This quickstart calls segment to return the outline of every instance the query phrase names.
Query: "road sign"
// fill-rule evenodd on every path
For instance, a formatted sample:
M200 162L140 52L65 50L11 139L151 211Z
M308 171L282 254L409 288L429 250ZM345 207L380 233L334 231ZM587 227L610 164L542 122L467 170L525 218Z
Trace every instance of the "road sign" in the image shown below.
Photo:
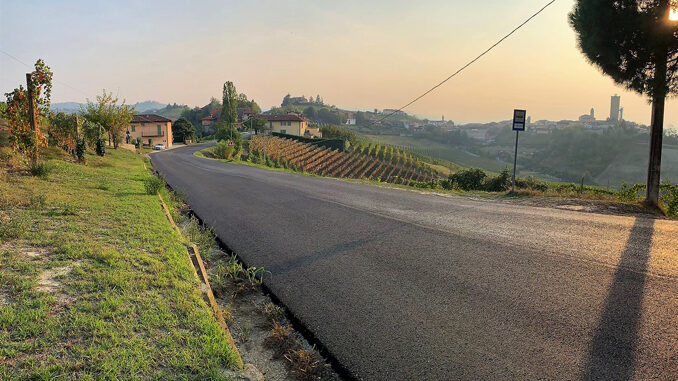
M516 133L516 138L514 158L514 162L512 182L512 192L515 188L515 183L517 162L519 131L525 131L526 121L526 110L514 109L514 112L512 128Z
M228 146L233 147L234 145L234 144L233 140L229 140Z
M514 110L513 123L513 127L512 129L516 131L525 131L526 123L526 110L522 110L516 109Z

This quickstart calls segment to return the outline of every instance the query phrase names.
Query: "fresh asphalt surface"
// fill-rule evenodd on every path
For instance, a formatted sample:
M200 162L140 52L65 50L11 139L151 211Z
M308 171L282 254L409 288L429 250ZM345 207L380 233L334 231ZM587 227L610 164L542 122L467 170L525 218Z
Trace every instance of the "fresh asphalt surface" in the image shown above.
M367 380L546 379L678 379L678 221L588 213L459 196L438 195L279 172L193 157L200 145L151 154L152 163L173 188L187 194L192 209L249 265L262 266L271 273L265 284L355 378Z

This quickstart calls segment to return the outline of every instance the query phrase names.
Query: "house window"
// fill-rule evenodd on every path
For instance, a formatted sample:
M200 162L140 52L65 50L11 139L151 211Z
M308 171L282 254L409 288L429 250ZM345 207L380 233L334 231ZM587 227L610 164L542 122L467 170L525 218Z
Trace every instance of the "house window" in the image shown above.
M132 126L131 128L131 132L135 132L135 126Z
M286 134L287 133L286 130L282 129L281 132L281 134Z
M157 125L157 134L158 136L162 136L162 127L161 125Z

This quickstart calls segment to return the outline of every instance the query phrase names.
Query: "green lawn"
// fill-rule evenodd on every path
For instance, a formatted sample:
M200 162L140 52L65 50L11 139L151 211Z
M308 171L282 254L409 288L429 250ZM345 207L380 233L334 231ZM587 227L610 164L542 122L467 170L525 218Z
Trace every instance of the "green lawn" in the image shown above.
M181 236L172 229L163 212L157 197L145 194L143 180L150 177L140 156L122 149L109 150L104 158L88 155L87 166L53 159L54 169L46 180L24 174L7 174L0 168L0 379L222 379L222 371L235 365L237 356L229 348L226 337L203 300Z

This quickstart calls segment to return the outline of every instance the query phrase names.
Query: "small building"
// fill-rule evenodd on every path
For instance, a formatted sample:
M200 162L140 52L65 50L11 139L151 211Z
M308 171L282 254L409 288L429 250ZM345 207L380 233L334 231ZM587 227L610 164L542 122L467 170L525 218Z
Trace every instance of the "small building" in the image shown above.
M381 114L388 115L406 115L406 113L405 112L398 109L383 109L381 113Z
M272 132L291 135L321 138L321 135L319 127L309 127L308 124L309 120L302 115L295 113L287 113L289 114L277 115L261 115L261 118L268 122L268 127Z
M136 114L133 117L128 128L129 137L136 140L141 140L143 144L153 145L162 144L166 147L172 147L172 119L167 118L156 114Z
M245 121L246 121L250 118L255 115L251 108L247 107L243 107L245 108L237 108L238 121L240 124Z
M356 119L355 114L351 113L347 113L346 116L346 120L345 125L356 125Z
M203 133L208 133L212 132L214 124L216 123L218 119L218 115L216 114L212 114L201 119L201 124Z
M320 138L322 137L322 133L320 129L320 126L316 125L307 125L306 130L304 134L305 137L310 138Z

